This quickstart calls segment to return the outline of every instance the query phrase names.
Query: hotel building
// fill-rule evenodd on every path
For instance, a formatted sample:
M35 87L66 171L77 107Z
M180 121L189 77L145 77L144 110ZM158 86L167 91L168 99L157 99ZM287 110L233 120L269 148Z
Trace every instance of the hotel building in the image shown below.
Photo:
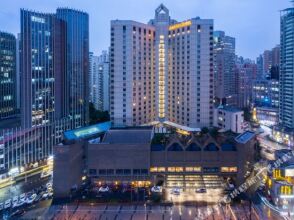
M213 120L213 20L207 19L193 18L179 23L169 17L169 10L162 4L155 10L155 18L150 20L148 24L144 24L133 21L112 20L111 26L110 69L110 114L113 125L118 126L130 126L162 122L168 121L180 125L197 128L205 126L212 126Z
M221 186L225 179L229 178L233 179L236 185L242 184L245 179L247 173L252 169L256 144L255 133L247 131L239 135L224 135L220 134L217 138L213 138L210 134L201 135L197 132L188 132L184 135L177 132L171 134L170 130L163 135L162 133L155 133L155 129L145 126L109 129L111 125L109 122L102 123L65 132L62 144L54 146L54 176L53 185L55 198L69 197L70 189L74 186L79 188L84 180L90 179L95 185L108 184L121 184L139 186L154 184L155 185L159 182L163 182L164 186L168 188L177 187L188 189L193 189L202 187L215 189Z

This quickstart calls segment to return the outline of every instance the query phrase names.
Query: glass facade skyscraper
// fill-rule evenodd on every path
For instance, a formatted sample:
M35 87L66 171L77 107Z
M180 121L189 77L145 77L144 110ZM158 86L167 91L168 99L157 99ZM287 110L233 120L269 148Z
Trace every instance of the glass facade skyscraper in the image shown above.
M4 32L0 32L0 120L6 118L13 116L16 112L16 39L14 35Z
M61 100L61 90L64 72L64 41L65 37L63 29L64 29L64 23L56 18L53 14L46 14L23 10L21 10L21 44L20 48L21 52L20 64L21 72L21 98L22 127L28 128L48 123L62 117Z
M293 54L294 46L294 8L289 8L281 11L281 29L280 62L280 101L279 116L279 120L282 125L287 128L294 129L294 52Z
M58 18L66 23L66 65L65 80L63 90L65 97L63 104L63 107L65 111L65 116L68 116L73 119L74 127L78 127L83 125L87 122L88 118L88 113L89 91L88 87L89 83L88 81L89 65L89 18L88 14L80 11L64 8L59 8L56 15Z
M70 9L58 9L56 14L40 13L25 10L21 10L21 64L22 100L21 98L22 127L28 128L54 122L62 118L67 118L71 120L74 127L79 127L87 123L88 117L88 81L89 39L88 16L86 13Z

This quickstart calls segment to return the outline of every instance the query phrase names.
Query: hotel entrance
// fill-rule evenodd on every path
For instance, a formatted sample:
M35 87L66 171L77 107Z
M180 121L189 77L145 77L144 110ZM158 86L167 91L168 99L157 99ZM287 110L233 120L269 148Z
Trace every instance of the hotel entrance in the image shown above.
M171 188L178 187L184 189L182 190L189 189L205 188L210 189L219 189L223 188L223 184L224 182L222 177L215 175L166 175L165 183L165 187L167 188Z

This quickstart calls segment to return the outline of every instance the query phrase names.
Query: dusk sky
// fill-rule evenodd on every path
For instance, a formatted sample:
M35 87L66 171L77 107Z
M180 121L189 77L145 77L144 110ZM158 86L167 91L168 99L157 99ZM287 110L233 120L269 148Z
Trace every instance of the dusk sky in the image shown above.
M291 6L290 0L15 0L7 1L1 0L0 13L0 30L17 34L20 29L20 8L28 9L45 12L55 12L57 7L67 7L82 10L90 14L90 50L97 54L103 50L108 48L110 40L110 20L118 19L127 20L134 20L145 23L154 17L154 9L162 2L170 11L170 16L174 19L180 21L199 16L202 18L214 19L215 30L224 30L226 34L236 38L236 50L237 54L247 58L255 58L266 49L270 49L279 43L279 34L280 10Z

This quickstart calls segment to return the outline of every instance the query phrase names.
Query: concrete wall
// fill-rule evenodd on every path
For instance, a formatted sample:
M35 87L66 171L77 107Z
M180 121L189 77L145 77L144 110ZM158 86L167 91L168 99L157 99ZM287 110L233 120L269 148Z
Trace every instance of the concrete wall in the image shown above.
M83 143L79 142L71 145L58 145L53 147L54 155L54 165L53 169L54 175L53 180L54 198L64 198L69 196L72 187L75 185L78 187L81 186L84 167L84 160L83 158L84 154L84 150Z

